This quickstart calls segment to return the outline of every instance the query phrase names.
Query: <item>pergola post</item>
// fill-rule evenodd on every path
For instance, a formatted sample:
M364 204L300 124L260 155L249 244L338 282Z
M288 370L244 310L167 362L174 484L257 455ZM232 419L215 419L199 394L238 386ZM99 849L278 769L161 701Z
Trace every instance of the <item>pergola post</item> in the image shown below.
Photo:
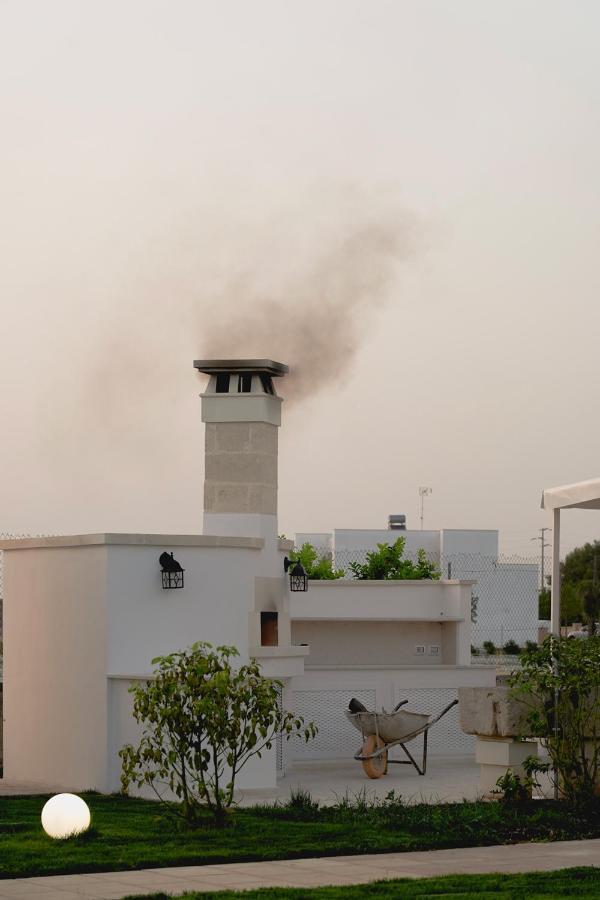
M561 623L560 610L560 507L553 508L553 546L552 567L551 590L551 634L560 636L560 627Z

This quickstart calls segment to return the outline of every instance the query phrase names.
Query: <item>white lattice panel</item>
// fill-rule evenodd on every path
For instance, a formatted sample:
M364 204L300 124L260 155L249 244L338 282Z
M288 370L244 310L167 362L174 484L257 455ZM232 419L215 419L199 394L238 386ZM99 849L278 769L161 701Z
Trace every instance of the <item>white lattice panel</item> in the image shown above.
M306 722L313 721L319 730L316 738L307 744L295 738L289 747L291 757L309 757L316 754L327 754L340 757L356 752L361 742L360 734L346 719L345 714L350 698L355 697L370 709L375 707L376 695L374 688L362 690L354 688L335 690L296 690L293 695L293 709L295 714L303 716Z
M442 755L464 754L469 755L475 752L475 736L464 734L460 728L458 706L455 706L438 722L431 728L428 734L428 753ZM409 699L405 709L434 716L458 696L456 689L416 689L404 690L395 684L394 689L394 705L402 700ZM415 741L415 746L422 741L418 737Z
M316 739L306 744L295 739L284 752L288 759L293 758L343 757L355 752L360 744L360 734L350 725L344 714L351 696L355 696L370 709L376 708L376 694L374 689L359 690L355 688L346 690L300 690L293 693L293 708L295 713L304 717L306 721L314 721L320 729ZM462 732L460 728L458 706L452 709L430 730L428 738L428 753L434 755L475 755L475 738ZM404 690L394 684L394 703L408 698L407 709L435 716L458 695L455 689L418 689ZM422 737L417 737L414 742L415 752L420 752Z

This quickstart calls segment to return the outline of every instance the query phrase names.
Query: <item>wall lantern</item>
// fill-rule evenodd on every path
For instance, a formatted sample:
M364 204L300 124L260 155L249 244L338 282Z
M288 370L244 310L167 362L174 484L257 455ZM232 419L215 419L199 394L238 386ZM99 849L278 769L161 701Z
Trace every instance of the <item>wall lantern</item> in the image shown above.
M305 571L300 562L291 560L287 557L284 558L284 569L287 574L289 569L290 583L290 590L294 592L303 592L307 591L307 585L308 579Z
M159 563L161 567L162 581L162 585L163 589L175 589L184 587L184 570L178 561L175 560L172 553L163 552L159 558Z

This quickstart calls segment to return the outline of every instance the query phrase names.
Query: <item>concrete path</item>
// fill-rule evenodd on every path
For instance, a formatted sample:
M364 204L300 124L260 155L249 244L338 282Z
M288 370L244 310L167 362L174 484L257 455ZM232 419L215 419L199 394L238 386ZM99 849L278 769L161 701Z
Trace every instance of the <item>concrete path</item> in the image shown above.
M527 843L514 845L418 852L289 860L273 862L177 867L83 875L52 876L23 879L0 880L0 898L42 900L70 900L75 897L91 900L119 900L125 896L161 891L178 895L188 890L202 891L235 890L273 886L306 887L355 884L388 878L441 876L446 874L515 873L600 865L600 839L591 840L547 843Z

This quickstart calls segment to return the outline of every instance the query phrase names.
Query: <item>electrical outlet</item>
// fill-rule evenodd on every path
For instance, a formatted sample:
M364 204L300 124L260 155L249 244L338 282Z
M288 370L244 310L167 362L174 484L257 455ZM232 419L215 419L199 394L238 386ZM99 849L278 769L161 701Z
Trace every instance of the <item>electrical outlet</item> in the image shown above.
M440 646L438 645L429 645L429 647L428 651L430 656L439 656L440 654Z
M415 645L415 655L425 655L425 646L423 645Z

